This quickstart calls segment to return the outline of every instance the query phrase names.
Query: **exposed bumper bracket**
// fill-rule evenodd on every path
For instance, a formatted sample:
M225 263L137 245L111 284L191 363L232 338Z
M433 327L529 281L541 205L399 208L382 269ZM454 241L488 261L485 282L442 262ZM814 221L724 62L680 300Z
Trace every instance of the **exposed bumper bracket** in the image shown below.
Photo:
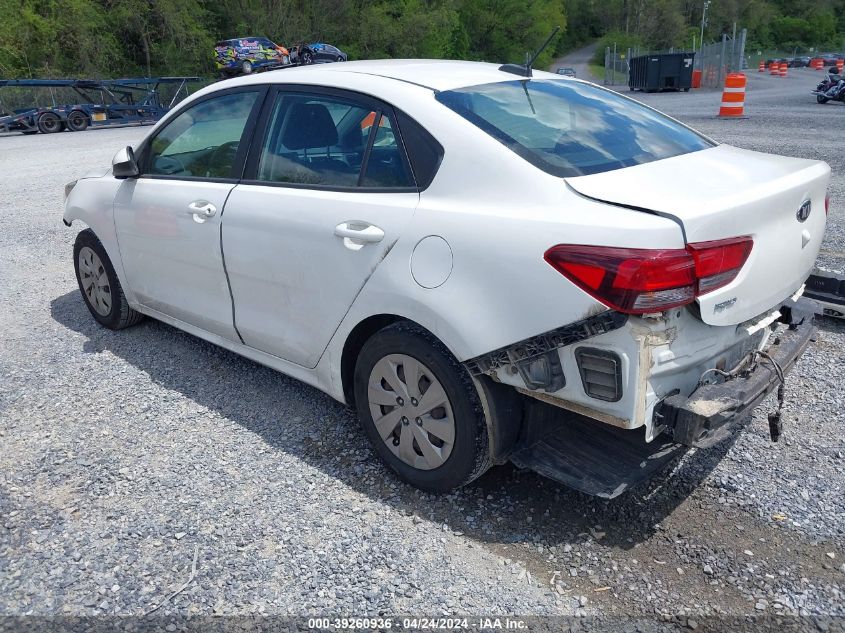
M758 363L746 374L721 383L700 386L688 397L679 394L666 398L658 408L659 423L666 426L675 442L688 446L703 447L711 446L728 435L732 424L756 406L775 389L783 385L780 374L789 371L814 337L813 315L817 308L814 302L804 298L781 307L782 320L789 327L777 336ZM781 431L779 411L770 418L770 431L775 442Z

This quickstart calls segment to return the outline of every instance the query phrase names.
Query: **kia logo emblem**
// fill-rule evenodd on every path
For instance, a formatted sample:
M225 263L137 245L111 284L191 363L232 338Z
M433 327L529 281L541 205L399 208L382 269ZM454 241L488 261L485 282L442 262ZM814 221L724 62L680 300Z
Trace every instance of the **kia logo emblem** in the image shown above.
M802 222L806 221L810 214L811 210L811 204L810 200L806 200L801 206L797 212L796 216L798 221Z

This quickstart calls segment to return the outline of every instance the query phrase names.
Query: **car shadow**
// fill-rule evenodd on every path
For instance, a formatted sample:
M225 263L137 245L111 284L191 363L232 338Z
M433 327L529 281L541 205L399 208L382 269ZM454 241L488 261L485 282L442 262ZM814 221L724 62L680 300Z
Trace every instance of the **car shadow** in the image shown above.
M430 495L402 483L384 468L370 449L352 410L316 389L165 324L148 318L133 328L115 333L95 323L76 290L51 300L51 316L57 323L85 337L81 350L86 353L109 352L147 374L158 385L175 392L257 434L275 450L295 456L368 497L386 502L396 511L441 524L481 542L492 544L537 544L560 546L600 538L601 546L629 549L649 538L661 522L692 494L723 458L735 441L731 438L706 451L692 451L677 459L666 471L611 501L586 495L529 472L507 465L494 467L473 484L449 495ZM301 427L291 432L283 426L292 424ZM196 374L201 369L204 379L198 384Z

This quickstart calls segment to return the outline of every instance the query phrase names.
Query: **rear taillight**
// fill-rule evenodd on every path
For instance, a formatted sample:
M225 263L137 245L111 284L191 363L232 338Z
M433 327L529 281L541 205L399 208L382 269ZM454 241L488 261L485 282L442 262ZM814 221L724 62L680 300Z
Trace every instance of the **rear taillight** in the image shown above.
M577 245L557 245L546 251L544 258L553 267L586 292L611 308L629 314L653 313L692 303L696 297L726 285L734 279L746 261L754 243L749 236L724 240L691 244L685 249L638 249Z
M676 249L658 250L575 245L558 245L549 249L544 256L547 262L587 293L618 311L634 314L655 312L689 303L694 299L695 285L694 260L685 250Z
M825 197L825 211L826 215L829 215L830 201L830 196L828 193Z
M752 249L753 241L749 236L730 239L689 244L687 248L695 261L695 269L698 282L697 296L714 290L729 284L736 276L746 261Z

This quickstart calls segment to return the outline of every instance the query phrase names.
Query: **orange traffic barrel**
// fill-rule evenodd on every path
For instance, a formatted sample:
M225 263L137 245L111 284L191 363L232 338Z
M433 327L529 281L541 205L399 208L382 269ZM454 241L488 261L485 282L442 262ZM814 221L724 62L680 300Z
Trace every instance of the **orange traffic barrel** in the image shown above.
M761 59L759 63L758 70L758 72L764 73L766 70L765 62Z
M813 58L811 61L811 67L815 70L823 70L824 66L824 61L820 58Z
M779 65L779 76L781 77L785 77L787 76L788 68L788 64L785 62L781 62Z
M701 87L702 75L702 69L694 69L692 73L691 87L694 89L697 89Z
M746 76L742 73L729 73L726 77L722 98L721 106L719 112L719 117L741 117L744 113L744 101L746 86Z
M777 76L779 75L779 63L775 62L771 62L769 66L770 75Z

